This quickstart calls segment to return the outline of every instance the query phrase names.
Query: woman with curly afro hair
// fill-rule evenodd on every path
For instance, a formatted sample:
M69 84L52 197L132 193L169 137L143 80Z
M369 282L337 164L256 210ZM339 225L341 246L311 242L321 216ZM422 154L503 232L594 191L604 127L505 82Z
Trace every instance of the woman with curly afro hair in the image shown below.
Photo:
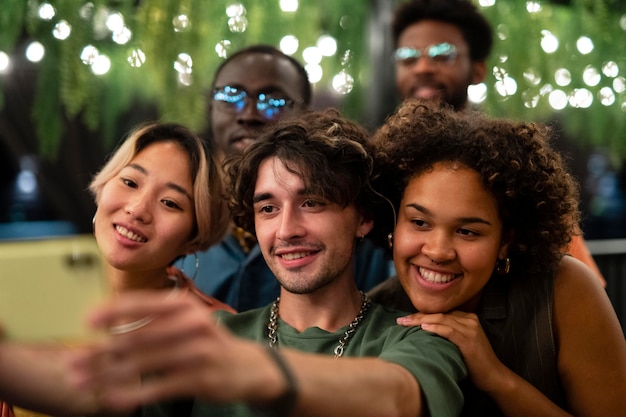
M375 186L393 205L376 214L377 234L392 251L397 275L370 292L374 301L417 313L398 319L399 325L418 325L457 344L468 366L471 381L465 393L465 415L471 416L618 416L626 411L626 343L618 319L604 290L589 267L562 251L578 228L578 186L555 150L549 144L552 133L547 126L494 118L470 112L462 113L416 100L407 100L374 135L375 159Z

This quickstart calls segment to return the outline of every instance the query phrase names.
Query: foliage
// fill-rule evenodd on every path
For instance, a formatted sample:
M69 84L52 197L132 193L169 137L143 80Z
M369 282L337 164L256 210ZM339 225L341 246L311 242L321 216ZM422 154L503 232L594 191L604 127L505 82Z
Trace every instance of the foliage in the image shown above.
M337 54L322 59L323 77L315 86L316 91L332 91L332 77L344 70L355 79L354 87L343 99L344 112L358 120L364 113L364 93L370 80L369 38L366 32L371 2L363 0L300 0L297 12L283 12L276 0L48 0L54 8L54 16L46 20L39 15L44 0L0 0L0 50L10 54L15 51L21 34L42 44L47 52L40 63L36 102L33 112L43 156L54 156L64 132L63 117L80 119L92 130L101 129L108 141L113 141L114 126L121 115L140 103L154 103L162 120L181 122L201 131L206 126L204 94L223 55L253 43L266 43L278 46L284 35L291 34L299 38L299 48L294 56L301 61L304 48L314 45L322 34L332 35L338 42ZM487 96L482 105L491 114L537 120L560 119L569 133L582 141L606 147L616 153L626 156L626 94L617 87L626 70L626 43L624 39L626 20L617 0L571 0L566 6L537 1L497 0L493 6L481 8L495 28L497 37L490 63L496 69L486 82ZM594 98L589 108L566 107L556 111L549 103L549 93L558 88L569 94L576 89L586 88ZM87 45L92 45L111 62L110 71L96 76L80 56ZM105 17L119 12L132 36L127 43L115 43L105 24ZM548 30L559 39L560 45L556 52L547 54L540 47L543 30ZM600 83L591 86L582 83L583 70L592 65L600 75ZM581 35L589 36L595 46L591 53L583 55L576 48L576 42ZM507 74L517 85L516 93L499 93L496 85ZM554 75L559 68L569 69L572 80L568 86L559 87L555 84ZM62 41L54 36L55 25L64 20L71 28L71 35ZM601 105L598 95L602 87L610 88L616 98L610 105ZM620 69L617 75L608 76L602 73L602 66L610 60ZM227 12L241 5L246 10L234 24ZM140 51L145 55L145 62L131 66L128 59ZM528 12L529 3L542 6L540 11ZM11 78L8 72L0 75L0 84ZM191 65L179 56L182 52L192 58Z
M346 66L340 54L350 53L352 67L360 67L366 58L363 28L367 18L367 3L359 1L302 1L296 13L281 12L278 0L243 1L221 0L152 0L148 1L66 0L49 1L55 11L53 19L45 20L38 14L45 1L2 0L0 20L3 29L0 33L0 51L12 52L19 35L23 30L30 39L40 42L45 48L45 56L39 64L39 80L33 117L38 127L42 154L53 157L63 134L62 115L72 118L80 118L91 130L102 129L109 141L115 140L113 127L122 113L141 103L155 103L161 120L181 122L201 131L206 125L204 91L209 87L216 67L227 53L253 43L264 43L278 46L281 38L287 34L297 35L300 43L299 54L306 46L313 46L320 35L327 34L335 37L339 45L338 55L324 59L321 65L327 75L315 88L326 88L332 76ZM84 48L90 44L111 61L110 71L96 76L81 58ZM130 41L124 44L114 43L111 31L105 27L105 18L114 13L122 14L125 24L132 34ZM228 23L227 6L244 5L245 30ZM173 69L182 52L192 59L191 71L181 83L181 72ZM71 35L63 40L53 37L55 26L62 20L71 28ZM354 118L360 110L359 92L357 88L348 98ZM131 66L127 60L140 49L145 56L145 62L140 66ZM175 22L181 16L187 16L189 23L185 28ZM226 50L221 55L215 50L221 46Z
M527 9L528 2L500 1L493 7L482 9L492 23L497 36L490 62L492 68L497 68L517 81L517 93L503 96L495 92L496 75L492 75L489 85L492 90L483 106L492 114L544 121L554 119L559 120L568 134L583 144L606 147L608 151L618 155L626 156L626 93L623 88L626 74L626 45L624 41L626 29L626 14L617 1L609 0L573 0L567 5L551 5L544 2L533 2L542 5L541 10L530 14ZM594 100L589 107L577 107L570 102L564 109L556 110L549 104L550 92L561 89L568 97L584 89L582 97ZM541 49L542 33L548 29L559 41L559 48L553 53L546 53ZM593 43L593 50L587 54L580 53L576 44L581 36L587 36ZM564 86L557 86L555 73L564 68L571 74L571 82ZM616 99L610 104L601 104L600 93L603 88L609 88ZM603 73L603 67L612 61L620 71L610 76ZM595 75L596 85L589 85L583 81L586 70ZM528 105L532 98L536 99L536 104Z

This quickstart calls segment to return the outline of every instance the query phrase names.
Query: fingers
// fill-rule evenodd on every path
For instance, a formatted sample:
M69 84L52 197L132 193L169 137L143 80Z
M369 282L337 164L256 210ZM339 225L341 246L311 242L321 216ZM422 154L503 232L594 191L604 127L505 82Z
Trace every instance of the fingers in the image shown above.
M140 404L179 395L193 395L200 385L204 369L219 360L219 345L225 345L226 331L219 328L205 306L191 298L182 297L164 300L162 296L135 294L132 298L120 297L114 304L104 305L92 314L92 324L106 328L129 319L145 316L152 319L144 325L129 332L105 337L73 353L70 357L71 378L75 386L95 392L102 403L115 410L123 411L130 410Z
M435 324L437 323L442 324L447 322L450 323L454 321L462 322L467 320L469 322L473 321L478 322L478 317L473 313L469 313L457 311L446 313L441 313L427 314L418 312L413 314L397 318L397 324L405 326L412 326L424 324Z
M475 314L458 311L454 311L449 313L438 313L432 314L416 313L411 315L398 318L397 323L404 326L421 326L423 330L435 333L450 340L458 346L476 337L476 334L482 331L478 318Z

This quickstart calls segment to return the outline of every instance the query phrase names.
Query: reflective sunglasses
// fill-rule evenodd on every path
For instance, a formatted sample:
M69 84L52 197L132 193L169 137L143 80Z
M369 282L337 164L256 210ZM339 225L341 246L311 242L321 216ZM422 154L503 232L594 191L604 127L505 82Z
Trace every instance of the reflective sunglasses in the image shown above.
M414 64L423 56L429 57L432 62L438 64L452 64L456 59L458 53L455 45L448 43L439 43L441 44L430 45L423 49L418 49L410 47L401 47L395 50L393 57L396 62L405 65L410 66Z
M262 117L268 120L274 119L278 115L286 109L292 108L296 100L283 97L276 97L269 93L261 93L255 98L251 98L246 90L241 87L226 86L214 88L212 96L214 101L219 104L219 108L234 113L243 113L247 103L250 99L254 100L255 105L258 112Z

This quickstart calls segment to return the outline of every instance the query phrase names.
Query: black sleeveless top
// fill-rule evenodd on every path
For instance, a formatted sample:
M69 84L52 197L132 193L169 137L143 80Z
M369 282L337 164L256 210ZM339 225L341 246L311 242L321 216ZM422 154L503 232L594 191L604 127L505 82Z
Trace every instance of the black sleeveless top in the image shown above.
M487 284L476 313L495 353L504 365L533 385L559 407L565 408L565 398L557 367L557 349L553 333L554 276L539 275L528 277L518 277L510 275L494 275ZM398 277L393 277L374 288L368 294L373 301L399 309L412 312L416 311L400 284ZM463 416L504 416L489 396L475 388L468 380L463 387L465 402Z

